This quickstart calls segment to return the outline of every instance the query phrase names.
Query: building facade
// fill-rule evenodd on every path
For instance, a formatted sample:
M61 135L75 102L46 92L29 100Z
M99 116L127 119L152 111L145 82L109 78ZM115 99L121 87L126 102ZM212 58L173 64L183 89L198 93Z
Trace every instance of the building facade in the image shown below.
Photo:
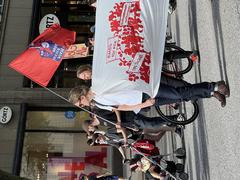
M119 154L108 147L100 147L90 148L86 143L86 138L81 127L81 121L89 118L88 114L74 107L48 90L41 87L8 67L9 63L27 48L28 44L39 35L40 23L43 17L49 14L54 14L58 19L62 27L76 31L77 34L76 43L84 43L87 37L91 36L90 27L95 24L95 9L89 5L92 1L88 0L0 0L0 7L1 34L0 45L0 109L2 121L9 119L9 123L1 122L0 127L0 169L13 174L18 175L32 179L58 179L70 177L76 179L83 173L88 174L92 172L102 173L107 171L111 171L116 174L121 174L122 171L120 167ZM49 83L48 88L62 97L67 98L69 90L78 84L86 83L76 79L76 67L82 64L91 64L92 56L90 53L87 57L63 60L57 71ZM53 19L49 18L45 24L51 25Z

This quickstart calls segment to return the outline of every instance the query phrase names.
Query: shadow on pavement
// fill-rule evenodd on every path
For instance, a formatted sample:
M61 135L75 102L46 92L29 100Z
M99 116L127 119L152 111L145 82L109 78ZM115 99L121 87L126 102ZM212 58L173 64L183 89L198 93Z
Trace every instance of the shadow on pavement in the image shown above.
M222 80L225 79L227 84L229 85L228 77L227 73L226 64L225 49L224 45L223 34L221 20L220 9L219 5L219 1L217 1L213 0L212 2L211 0L212 10L212 17L214 21L213 22L215 34L216 43L217 49L218 59L220 71L221 78Z

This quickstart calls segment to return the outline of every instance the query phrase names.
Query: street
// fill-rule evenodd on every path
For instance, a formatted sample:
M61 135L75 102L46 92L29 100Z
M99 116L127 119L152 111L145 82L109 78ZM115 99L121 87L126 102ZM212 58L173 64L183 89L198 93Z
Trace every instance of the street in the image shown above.
M240 68L239 60L240 54L239 50L240 44L239 32L240 26L240 0L225 0L221 1L215 0L204 0L200 1L194 0L182 0L176 2L178 3L176 11L171 16L171 29L173 38L179 46L186 50L200 50L200 58L195 64L192 70L184 76L184 79L192 83L208 81L214 81L225 80L229 86L231 94L227 101L226 107L222 108L219 102L214 98L199 100L200 114L197 120L193 123L186 126L184 132L184 141L187 153L186 156L186 169L189 175L189 180L214 180L225 179L238 180L240 177L240 149L240 143L239 139L240 135L239 129L240 127L239 122L240 114L239 110L240 98L238 94L240 86L238 73Z

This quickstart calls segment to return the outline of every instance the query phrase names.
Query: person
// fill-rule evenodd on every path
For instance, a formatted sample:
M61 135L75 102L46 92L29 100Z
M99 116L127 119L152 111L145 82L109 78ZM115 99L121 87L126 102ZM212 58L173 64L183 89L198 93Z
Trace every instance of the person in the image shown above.
M133 111L137 113L142 109L152 106L160 106L160 105L176 103L182 101L197 100L197 99L214 97L220 101L223 108L226 104L226 100L225 96L228 97L230 93L229 94L229 90L224 81L220 81L218 82L205 82L196 84L192 84L182 87L177 87L177 88L161 83L160 84L158 92L155 98L150 98L146 94L136 90L127 90L113 93L109 93L104 95L99 96L92 92L90 88L84 85L76 87L71 90L69 94L69 101L77 106L89 106L94 103L98 108L116 112L118 118L120 111Z
M215 83L209 83L205 82L196 84L198 85L193 85L185 81L174 78L163 73L162 73L160 86L165 85L162 89L162 92L165 92L165 94L161 100L163 102L158 105L168 104L172 103L177 102L173 99L173 96L178 94L178 101L184 100L185 99L180 97L179 91L176 91L173 89L171 90L173 94L169 96L168 97L168 92L166 90L170 87L165 87L168 86L170 86L174 88L180 88L184 89L188 91L188 94L192 94L194 96L193 90L187 89L187 87L193 88L191 87L194 86L194 91L198 91L194 94L198 93L200 95L195 95L195 97L189 98L191 97L187 97L186 101L191 100L195 100L199 98L208 98L212 96L219 100L221 102L221 106L225 108L226 102L226 97L229 97L230 93L228 88L224 81L219 81ZM77 70L77 77L80 79L87 80L91 80L92 78L92 70L91 65L84 65L79 67ZM182 92L183 92L183 90L179 90ZM183 87L185 86L186 88ZM168 102L170 99L169 103Z
M164 166L165 169L162 169L158 166L149 161L146 157L144 157L141 155L137 155L132 159L130 161L130 170L134 172L140 171L145 173L146 174L150 175L150 177L155 178L161 180L165 180L166 178L166 174L165 170L169 172L170 173L175 173L176 171L176 164L172 161L165 161L167 160L162 161L162 167L164 164L165 168ZM160 161L160 159L155 158L154 161L156 161L158 164ZM158 155L157 153L156 155ZM149 158L151 158L150 156Z
M120 113L120 117L117 117L115 113L110 111L101 109L96 107L94 111L99 117L94 116L91 120L86 120L82 123L82 127L85 132L86 132L89 136L91 131L92 132L96 131L99 125L108 127L107 131L110 133L119 133L123 134L123 137L127 138L127 129L133 134L138 134L139 129L145 137L146 136L152 134L152 138L155 138L156 141L159 138L164 134L160 132L162 132L169 131L174 132L180 136L180 138L181 138L183 134L182 130L182 126L178 126L174 125L169 126L169 124L160 117L147 117L139 113L137 114L131 111L125 111ZM168 116L168 118L177 118L175 115L173 116ZM106 119L110 121L111 123L105 121L102 119ZM120 123L119 121L120 118Z
M169 85L176 87L180 87L190 85L190 83L181 79L176 78L166 74L167 73L162 73L161 76L161 83ZM92 66L90 64L86 64L84 65L80 65L77 69L76 75L79 79L87 81L87 80L91 80L92 78Z
M114 134L106 133L103 131L96 131L92 136L91 142L90 140L88 140L88 144L91 146L102 145L109 145L114 147L117 148L122 156L123 160L123 163L126 159L126 154L124 149L122 148L125 147L127 145L124 139L121 139L118 135Z
M91 65L87 64L86 65L82 65L77 68L77 78L84 80L91 80L92 78L92 69Z
M116 127L112 124L100 120L95 116L90 120L85 120L82 124L82 128L87 134L87 135L92 139L88 141L88 144L93 144L95 146L96 142L91 140L93 140L93 134L99 132L98 130L98 126L100 125L107 126L108 128L104 134L108 137L110 137L116 141L114 142L121 142L125 146L127 146L128 142L128 138L135 140L140 138L144 138L150 139L154 141L158 141L162 138L166 131L169 131L177 133L180 137L181 138L183 134L181 126L172 126L170 127L165 124L164 124L163 120L160 119L160 117L154 118L150 118L144 117L146 118L142 120L140 119L135 119L130 116L132 115L137 116L135 113L131 112L127 112L131 114L126 114L126 112L120 113L122 114L123 122L121 122L121 126L116 125ZM104 115L99 118L106 118L112 121L110 122L116 123L117 119L113 111L111 114L109 110L104 112L108 114L107 117L105 113L100 115ZM123 157L124 158L126 157L125 156L122 150L118 145L114 147L118 148ZM129 137L126 129L128 128L126 127L130 127L131 131ZM137 130L131 130L136 127L142 130L139 131L141 132L136 132ZM118 133L122 133L123 137L121 138ZM103 111L105 110L100 110Z
M192 61L196 61L198 59L199 53L196 49L195 51L172 51L164 52L163 60L164 59L171 60L175 59L188 58L192 60ZM91 35L86 38L85 43L86 46L91 48L93 52L94 48L95 42L95 25L93 25L92 27L91 25L90 32L91 30Z
M86 48L87 47L88 47L92 49L93 51L94 49L94 43L95 45L94 35L93 34L89 36L88 36L85 41Z

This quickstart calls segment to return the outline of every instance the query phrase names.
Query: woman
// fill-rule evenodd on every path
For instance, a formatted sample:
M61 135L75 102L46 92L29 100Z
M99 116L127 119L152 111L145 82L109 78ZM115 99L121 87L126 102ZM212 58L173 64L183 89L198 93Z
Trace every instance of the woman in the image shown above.
M91 146L102 145L109 145L114 147L117 148L122 156L123 160L123 164L125 162L126 158L126 154L124 149L122 148L126 146L127 145L123 142L125 141L117 135L116 134L112 134L106 133L103 131L96 131L92 136L92 140L88 140L88 144Z
M164 169L162 169L158 166L152 163L146 158L140 155L137 155L135 158L131 159L130 163L130 167L131 171L140 171L146 173L146 175L147 175L160 180L165 180L166 176L166 171L172 174L176 172L176 166L174 162L172 161L162 161L161 166L161 167L165 166ZM159 162L159 161L160 160L156 161Z

